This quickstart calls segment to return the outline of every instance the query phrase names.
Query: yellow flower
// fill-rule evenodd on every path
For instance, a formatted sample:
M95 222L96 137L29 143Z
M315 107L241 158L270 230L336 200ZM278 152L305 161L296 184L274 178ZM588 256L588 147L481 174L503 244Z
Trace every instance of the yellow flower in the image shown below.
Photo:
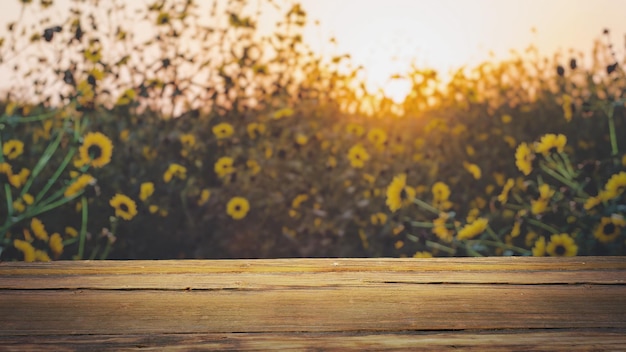
M211 193L209 189L203 189L200 194L200 197L197 203L199 205L197 206L202 206L207 203L210 197Z
M452 207L452 203L448 200L451 193L450 188L444 183L439 181L435 183L432 187L431 191L433 195L433 205L440 210L446 210Z
M139 196L140 200L145 202L154 192L155 188L154 187L154 183L152 182L145 182L140 185L140 194Z
M168 183L175 177L182 180L186 179L187 175L187 168L181 165L176 163L171 163L168 168L164 174L163 177L164 182Z
M419 251L415 253L413 257L416 258L432 258L433 256L430 252L424 251Z
M337 161L335 157L333 156L329 156L326 163L326 167L331 169L337 166Z
M35 260L38 261L43 262L47 262L51 261L51 260L47 253L41 250L36 249L35 252Z
M157 151L153 149L148 146L143 146L142 151L142 155L147 161L155 159L157 155Z
M52 234L49 240L49 246L53 254L57 257L61 255L64 249L63 240L60 234L59 233L55 233L53 234Z
M230 157L222 157L215 163L214 167L214 171L219 177L223 177L230 174L235 172L235 168L233 167L234 161L234 159Z
M500 195L497 196L497 200L502 204L503 204L507 203L510 190L512 189L515 184L515 182L512 178L508 178L506 182Z
M17 239L14 239L13 244L14 247L23 253L25 263L26 262L34 262L36 258L35 255L35 250L34 248L29 242Z
M508 124L512 121L512 117L510 115L506 114L502 116L501 115L501 120L503 124Z
M250 139L254 139L261 135L265 133L266 128L264 124L260 123L252 122L247 125L247 132L250 138Z
M385 131L379 128L374 128L368 132L367 137L369 141L378 146L382 146L387 140L387 135Z
M188 149L192 149L196 144L196 139L194 135L190 133L185 133L187 134L182 134L180 137L181 144L182 144L184 148Z
M604 190L605 191L604 195L606 200L612 199L617 197L621 195L626 189L626 171L623 171L618 174L612 175L605 185Z
M259 164L256 160L250 159L251 160L247 160L246 164L247 166L250 170L251 175L256 175L261 171L261 167Z
M226 209L227 214L231 216L233 219L238 220L243 219L247 214L250 208L249 203L247 199L242 197L233 197L228 203Z
M375 225L382 225L386 224L387 220L387 216L386 214L381 212L377 212L377 213L371 215L370 219L372 224Z
M31 221L31 228L35 237L36 237L41 240L47 242L49 238L49 236L47 232L43 223L37 218L32 218Z
M84 138L83 144L79 147L80 165L89 165L95 168L100 168L110 163L112 155L113 146L111 140L105 135L99 132L89 132Z
M468 213L466 220L469 223L475 221L477 218L478 220L478 215L480 215L480 210L477 208L472 208Z
M150 205L149 208L149 212L152 214L154 214L159 211L159 207L156 205Z
M360 145L355 145L350 149L348 153L348 157L350 161L352 167L358 168L362 168L369 159L370 157L366 150Z
M23 153L24 148L24 144L21 140L11 139L4 143L3 148L3 154L10 160L16 159L18 157Z
M563 98L562 109L563 109L564 117L567 122L571 122L573 114L572 105L572 98L570 95L564 94L562 98Z
M475 180L476 179L477 180L481 178L481 170L479 166L475 164L466 162L463 162L463 165L466 170L470 173L471 173Z
M24 204L22 199L18 199L14 201L12 205L14 210L18 213L21 213L25 211L26 207Z
M65 233L69 236L73 238L77 237L78 235L78 231L74 228L70 226L66 226L68 227L65 227Z
M626 227L626 221L621 217L615 216L610 217L602 217L600 224L596 228L594 232L594 237L603 243L608 243L614 241L621 233L624 227Z
M126 90L122 93L122 94L118 99L116 103L116 105L120 106L129 105L135 99L136 95L136 93L134 89L130 88Z
M503 138L503 139L507 145L511 148L515 148L515 147L517 143L516 139L514 137L507 135L506 134Z
M521 232L521 221L516 221L513 226L511 230L510 236L513 238L515 238L519 236Z
M348 123L346 127L346 132L349 134L355 135L355 136L359 137L363 135L364 133L364 127L358 124L354 123Z
M546 252L551 256L563 256L567 257L574 256L577 254L578 247L575 242L573 238L563 232L562 234L555 234L550 236L550 241L546 247Z
M484 232L487 228L488 224L488 220L485 218L479 218L473 222L464 226L457 234L457 238L460 240L467 239L471 239L479 235Z
M532 247L532 252L533 256L539 257L540 256L545 256L546 252L546 242L544 237L540 237L535 243L533 249Z
M531 212L536 215L544 213L547 209L548 207L549 201L550 200L542 198L537 199L539 200L531 200Z
M157 17L156 22L157 25L164 25L170 22L170 17L169 13L161 11Z
M17 188L21 187L22 183L22 177L18 174L13 174L11 165L5 162L6 163L0 163L0 175L4 175L3 179L5 179L2 181L10 183L13 187Z
M601 203L602 203L602 197L600 195L593 197L589 197L585 202L583 206L585 210L590 210L592 209Z
M555 150L559 152L559 153L563 152L565 146L567 142L566 136L562 134L554 135L556 134L547 134L542 136L539 142L535 144L535 152L543 154L545 157Z
M394 178L390 185L388 186L386 194L386 204L393 213L399 209L412 203L415 197L415 189L411 187L406 184L406 174L403 173L394 177Z
M120 131L119 136L120 141L124 142L128 141L130 133L131 132L127 129L122 129L124 130Z
M94 182L96 180L92 176L87 174L83 174L78 177L74 182L67 187L64 193L64 197L69 198L73 196L81 191L88 185Z
M290 108L284 108L277 111L273 114L273 118L276 119L280 119L284 117L289 117L293 115L294 114L294 110Z
M449 188L445 183L441 182L436 182L432 187L432 192L434 200L437 202L448 200L451 193Z
M22 168L17 176L19 176L21 185L22 184L25 184L27 180L30 175L30 170L26 169L27 168Z
M232 125L228 123L222 123L215 125L212 129L212 131L217 138L218 139L225 139L231 137L234 133L234 129Z
M94 44L97 42L92 42L90 47L84 50L84 58L93 63L97 63L102 57L101 48L98 46Z
M454 231L447 227L447 221L449 218L448 214L444 212L439 214L437 219L433 220L433 227L432 232L441 240L449 243L453 241Z
M109 205L115 209L115 215L122 218L126 220L130 220L137 215L137 210L136 203L130 198L125 195L117 193L109 202Z
M532 163L535 157L530 147L527 143L521 143L517 148L515 154L515 163L518 169L525 175L529 175L532 171Z
M296 144L300 145L304 145L308 142L308 138L306 135L302 134L297 134L296 139Z
M300 194L294 198L292 202L292 208L296 209L299 208L302 203L309 199L309 196L306 194Z

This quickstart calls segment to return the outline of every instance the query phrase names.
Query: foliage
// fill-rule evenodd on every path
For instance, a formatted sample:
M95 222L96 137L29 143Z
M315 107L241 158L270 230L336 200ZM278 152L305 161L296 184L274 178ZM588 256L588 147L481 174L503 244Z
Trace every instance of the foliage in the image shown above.
M304 46L301 31L306 22L306 11L297 4L282 5L266 0L283 14L270 35L262 35L258 25L263 16L244 0L216 1L208 15L202 15L193 0L159 0L145 8L127 9L120 2L73 1L67 19L50 18L55 6L52 1L24 2L20 20L10 25L0 50L3 66L13 65L13 75L26 85L13 87L2 104L0 173L4 203L0 209L4 222L0 230L3 259L45 260L79 258L189 258L320 256L582 255L625 254L626 156L624 149L626 76L608 41L598 41L591 58L569 52L567 70L562 65L563 55L543 59L533 47L507 61L460 69L447 83L434 71L415 67L403 77L413 83L411 92L401 105L384 96L367 92L346 54L326 60Z

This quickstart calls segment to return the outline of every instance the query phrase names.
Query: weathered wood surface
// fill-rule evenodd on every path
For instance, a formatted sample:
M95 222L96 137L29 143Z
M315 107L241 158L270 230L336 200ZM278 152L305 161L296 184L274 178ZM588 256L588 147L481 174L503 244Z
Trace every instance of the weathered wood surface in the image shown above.
M316 259L177 261L84 261L37 263L0 263L0 350L195 350L199 349L250 350L368 350L430 350L453 349L482 351L535 350L626 350L626 257L530 258L502 258L402 259Z

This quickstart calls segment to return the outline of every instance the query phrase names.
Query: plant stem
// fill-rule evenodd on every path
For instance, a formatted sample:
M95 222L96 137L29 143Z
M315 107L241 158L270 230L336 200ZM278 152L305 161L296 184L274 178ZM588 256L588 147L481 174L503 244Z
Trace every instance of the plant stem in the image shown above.
M50 143L37 163L33 169L29 178L23 188L21 193L27 193L31 186L34 181L42 170L48 163L61 142L64 133L59 132L56 139L51 143Z
M619 153L616 134L615 128L614 117L614 106L615 105L611 104L607 112L609 127L609 132L611 147L611 156L613 157L617 157Z
M535 219L529 218L525 220L529 222L528 223L536 226L548 231L553 234L557 234L561 232L557 229L548 225L537 220Z
M427 240L425 243L426 243L426 246L431 248L440 250L446 252L446 253L454 255L456 252L454 249L440 244L439 243Z
M87 199L84 195L81 199L82 211L82 219L79 244L78 255L77 255L79 260L83 258L84 252L85 241L87 229L88 206Z
M53 175L48 181L44 187L39 193L35 199L35 204L41 200L56 181L69 163L77 150L74 146L68 153Z
M531 251L523 248L501 242L497 242L489 240L472 240L467 242L477 242L482 244L491 245L495 247L512 250L524 255L528 255L532 252Z
M425 202L417 198L415 198L414 201L414 203L423 208L427 210L436 214L440 214L440 210Z

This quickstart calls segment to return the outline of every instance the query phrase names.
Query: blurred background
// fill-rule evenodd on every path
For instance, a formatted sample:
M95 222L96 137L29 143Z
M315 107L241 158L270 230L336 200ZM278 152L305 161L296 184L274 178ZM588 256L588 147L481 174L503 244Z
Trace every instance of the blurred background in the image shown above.
M219 0L215 1L167 0L133 2L85 0L5 0L0 15L1 126L3 195L1 236L2 260L216 258L344 256L624 255L626 170L624 116L626 24L620 14L626 13L626 2L616 0L436 1Z

